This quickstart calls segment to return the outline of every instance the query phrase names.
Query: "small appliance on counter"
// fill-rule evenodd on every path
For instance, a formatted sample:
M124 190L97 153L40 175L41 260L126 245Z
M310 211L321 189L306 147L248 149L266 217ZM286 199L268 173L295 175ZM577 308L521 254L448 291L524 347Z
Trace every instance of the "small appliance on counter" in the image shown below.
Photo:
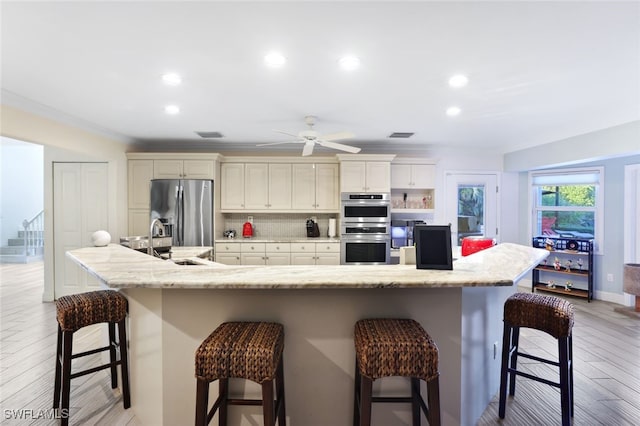
M242 234L243 238L250 238L254 236L254 230L253 225L252 223L248 221L243 224L243 229Z
M225 230L223 234L225 238L232 239L234 239L236 236L236 230L232 229L228 230Z
M414 227L417 225L423 225L426 223L422 220L415 219L413 220L391 220L391 247L396 248L405 247L414 245Z
M495 239L487 237L479 236L467 236L462 239L461 252L461 256L466 256L491 247L495 245L496 243Z
M309 218L306 222L306 229L307 237L319 237L320 233L319 228L317 222L314 221L313 218Z
M335 238L337 234L336 233L336 219L334 218L330 218L329 220L327 236L330 238Z

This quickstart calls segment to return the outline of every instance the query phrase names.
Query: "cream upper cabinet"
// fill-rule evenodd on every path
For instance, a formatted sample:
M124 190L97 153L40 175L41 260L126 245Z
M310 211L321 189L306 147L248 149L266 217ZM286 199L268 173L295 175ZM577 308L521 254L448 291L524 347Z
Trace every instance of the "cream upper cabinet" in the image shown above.
M292 164L269 164L268 177L269 196L268 201L268 209L291 209L292 205Z
M338 164L305 164L293 164L292 195L292 209L297 210L316 210L337 211L339 206L339 168Z
M291 164L246 163L245 166L245 209L256 210L287 210L291 209Z
M211 160L179 160L167 159L165 160L154 160L154 178L159 179L214 179L214 162Z
M426 189L435 187L435 166L430 164L391 164L391 188L407 188Z
M153 177L153 173L154 167L153 160L128 160L128 209L145 209L148 211L150 204L150 182Z
M240 163L223 163L221 166L221 209L244 209L245 195L245 165Z
M341 163L340 180L341 192L390 192L391 185L390 180L390 163L385 161L347 161Z
M246 209L257 210L263 210L268 208L268 193L269 189L268 172L268 164L255 164L249 163L244 165L245 171L245 178L244 182L245 190L244 192L245 196L244 206Z

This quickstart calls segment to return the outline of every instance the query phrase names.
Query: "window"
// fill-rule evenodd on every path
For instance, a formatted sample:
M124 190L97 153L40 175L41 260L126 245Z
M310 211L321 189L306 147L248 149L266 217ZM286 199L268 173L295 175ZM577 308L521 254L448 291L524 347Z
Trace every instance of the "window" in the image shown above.
M603 221L602 216L604 195L602 190L603 176L603 167L585 169L572 169L534 172L530 173L530 177L532 192L532 232L534 236L541 236L594 239L595 251L599 252L601 246L603 231Z

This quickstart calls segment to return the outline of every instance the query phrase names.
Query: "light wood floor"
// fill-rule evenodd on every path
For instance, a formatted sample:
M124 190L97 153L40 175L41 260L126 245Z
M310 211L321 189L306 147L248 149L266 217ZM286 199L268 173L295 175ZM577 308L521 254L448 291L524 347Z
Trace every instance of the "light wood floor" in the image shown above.
M54 303L41 303L43 276L42 263L0 265L0 423L11 425L40 425L57 424L57 421L34 417L50 408L52 403L56 324ZM614 304L597 301L588 304L580 299L572 298L576 311L574 334L575 425L640 425L640 321L613 312ZM71 407L71 424L138 426L132 410L123 410L120 391L111 389L107 371L72 380ZM516 396L507 402L506 420L500 421L497 414L498 400L494 398L479 421L477 425L559 425L560 415L559 390L522 378L518 378ZM522 329L521 334L521 348L539 356L550 357L556 356L556 341L544 333ZM96 343L101 337L101 330L94 326L78 331L74 340L74 352L95 347ZM530 371L556 381L558 375L550 366L540 366L529 360L522 360L520 365ZM25 415L33 417L20 420L6 418L12 411L28 410ZM76 367L99 361L91 356L77 362ZM192 424L192 419L185 419L185 424Z

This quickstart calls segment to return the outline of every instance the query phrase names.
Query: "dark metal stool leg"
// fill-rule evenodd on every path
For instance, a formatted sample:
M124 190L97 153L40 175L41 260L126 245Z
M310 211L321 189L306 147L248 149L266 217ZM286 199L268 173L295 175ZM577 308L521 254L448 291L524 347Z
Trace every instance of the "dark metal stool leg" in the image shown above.
M73 332L69 331L63 331L63 339L62 346L63 344L62 367L62 384L61 407L61 425L66 426L68 425L70 414L69 410L70 400L71 362L72 358L72 348Z
M564 426L570 426L570 417L572 402L572 396L570 390L569 352L568 343L568 337L561 337L558 339L559 357L560 383L561 402L562 424Z
M500 383L499 404L499 417L504 420L506 406L507 384L508 378L509 354L511 350L511 326L505 322L503 328L502 358L501 365Z
M441 422L440 413L439 384L439 377L436 377L428 382L427 381L428 403L428 420L430 426L440 426Z
M129 371L128 358L128 344L126 334L126 326L124 318L122 321L118 322L118 334L119 342L118 344L120 351L122 386L123 403L125 410L131 407L130 393Z
M219 422L219 426L227 426L228 403L229 379L219 379L219 392L220 404L218 408Z
M274 426L275 422L274 413L274 385L273 380L267 380L262 385L262 392L263 414L263 421L265 426Z
M357 360L355 367L354 390L354 403L353 422L353 426L359 426L360 420L360 391L361 377Z
M60 326L58 323L57 337L55 374L54 383L54 391L53 408L55 409L59 408L60 404L62 375L62 364L61 366L62 358L62 331Z
M510 368L514 370L517 369L518 354L519 346L519 335L520 327L512 327L511 348L513 348L510 357ZM509 395L514 396L516 388L516 374L512 373L510 376L509 387Z
M411 387L412 421L412 426L420 426L421 421L421 417L420 394L420 379L411 377L410 382L411 380Z
M109 347L109 353L110 361L112 365L110 369L111 377L111 388L113 389L117 388L118 384L117 369L117 365L113 363L117 362L116 353L116 345L117 343L115 333L115 323L108 323Z
M574 388L573 365L573 358L572 339L572 335L568 336L569 354L569 374L570 380L569 387L571 399L571 417L575 416L574 415Z
M278 426L286 426L286 416L285 395L284 374L283 361L283 357L281 357L278 367L277 371L276 382L276 398L278 403L276 415L278 419Z
M209 386L209 382L197 378L196 403L196 407L195 426L207 426L208 402Z
M370 426L371 422L372 400L372 389L373 379L361 375L360 384L360 419L359 426Z

